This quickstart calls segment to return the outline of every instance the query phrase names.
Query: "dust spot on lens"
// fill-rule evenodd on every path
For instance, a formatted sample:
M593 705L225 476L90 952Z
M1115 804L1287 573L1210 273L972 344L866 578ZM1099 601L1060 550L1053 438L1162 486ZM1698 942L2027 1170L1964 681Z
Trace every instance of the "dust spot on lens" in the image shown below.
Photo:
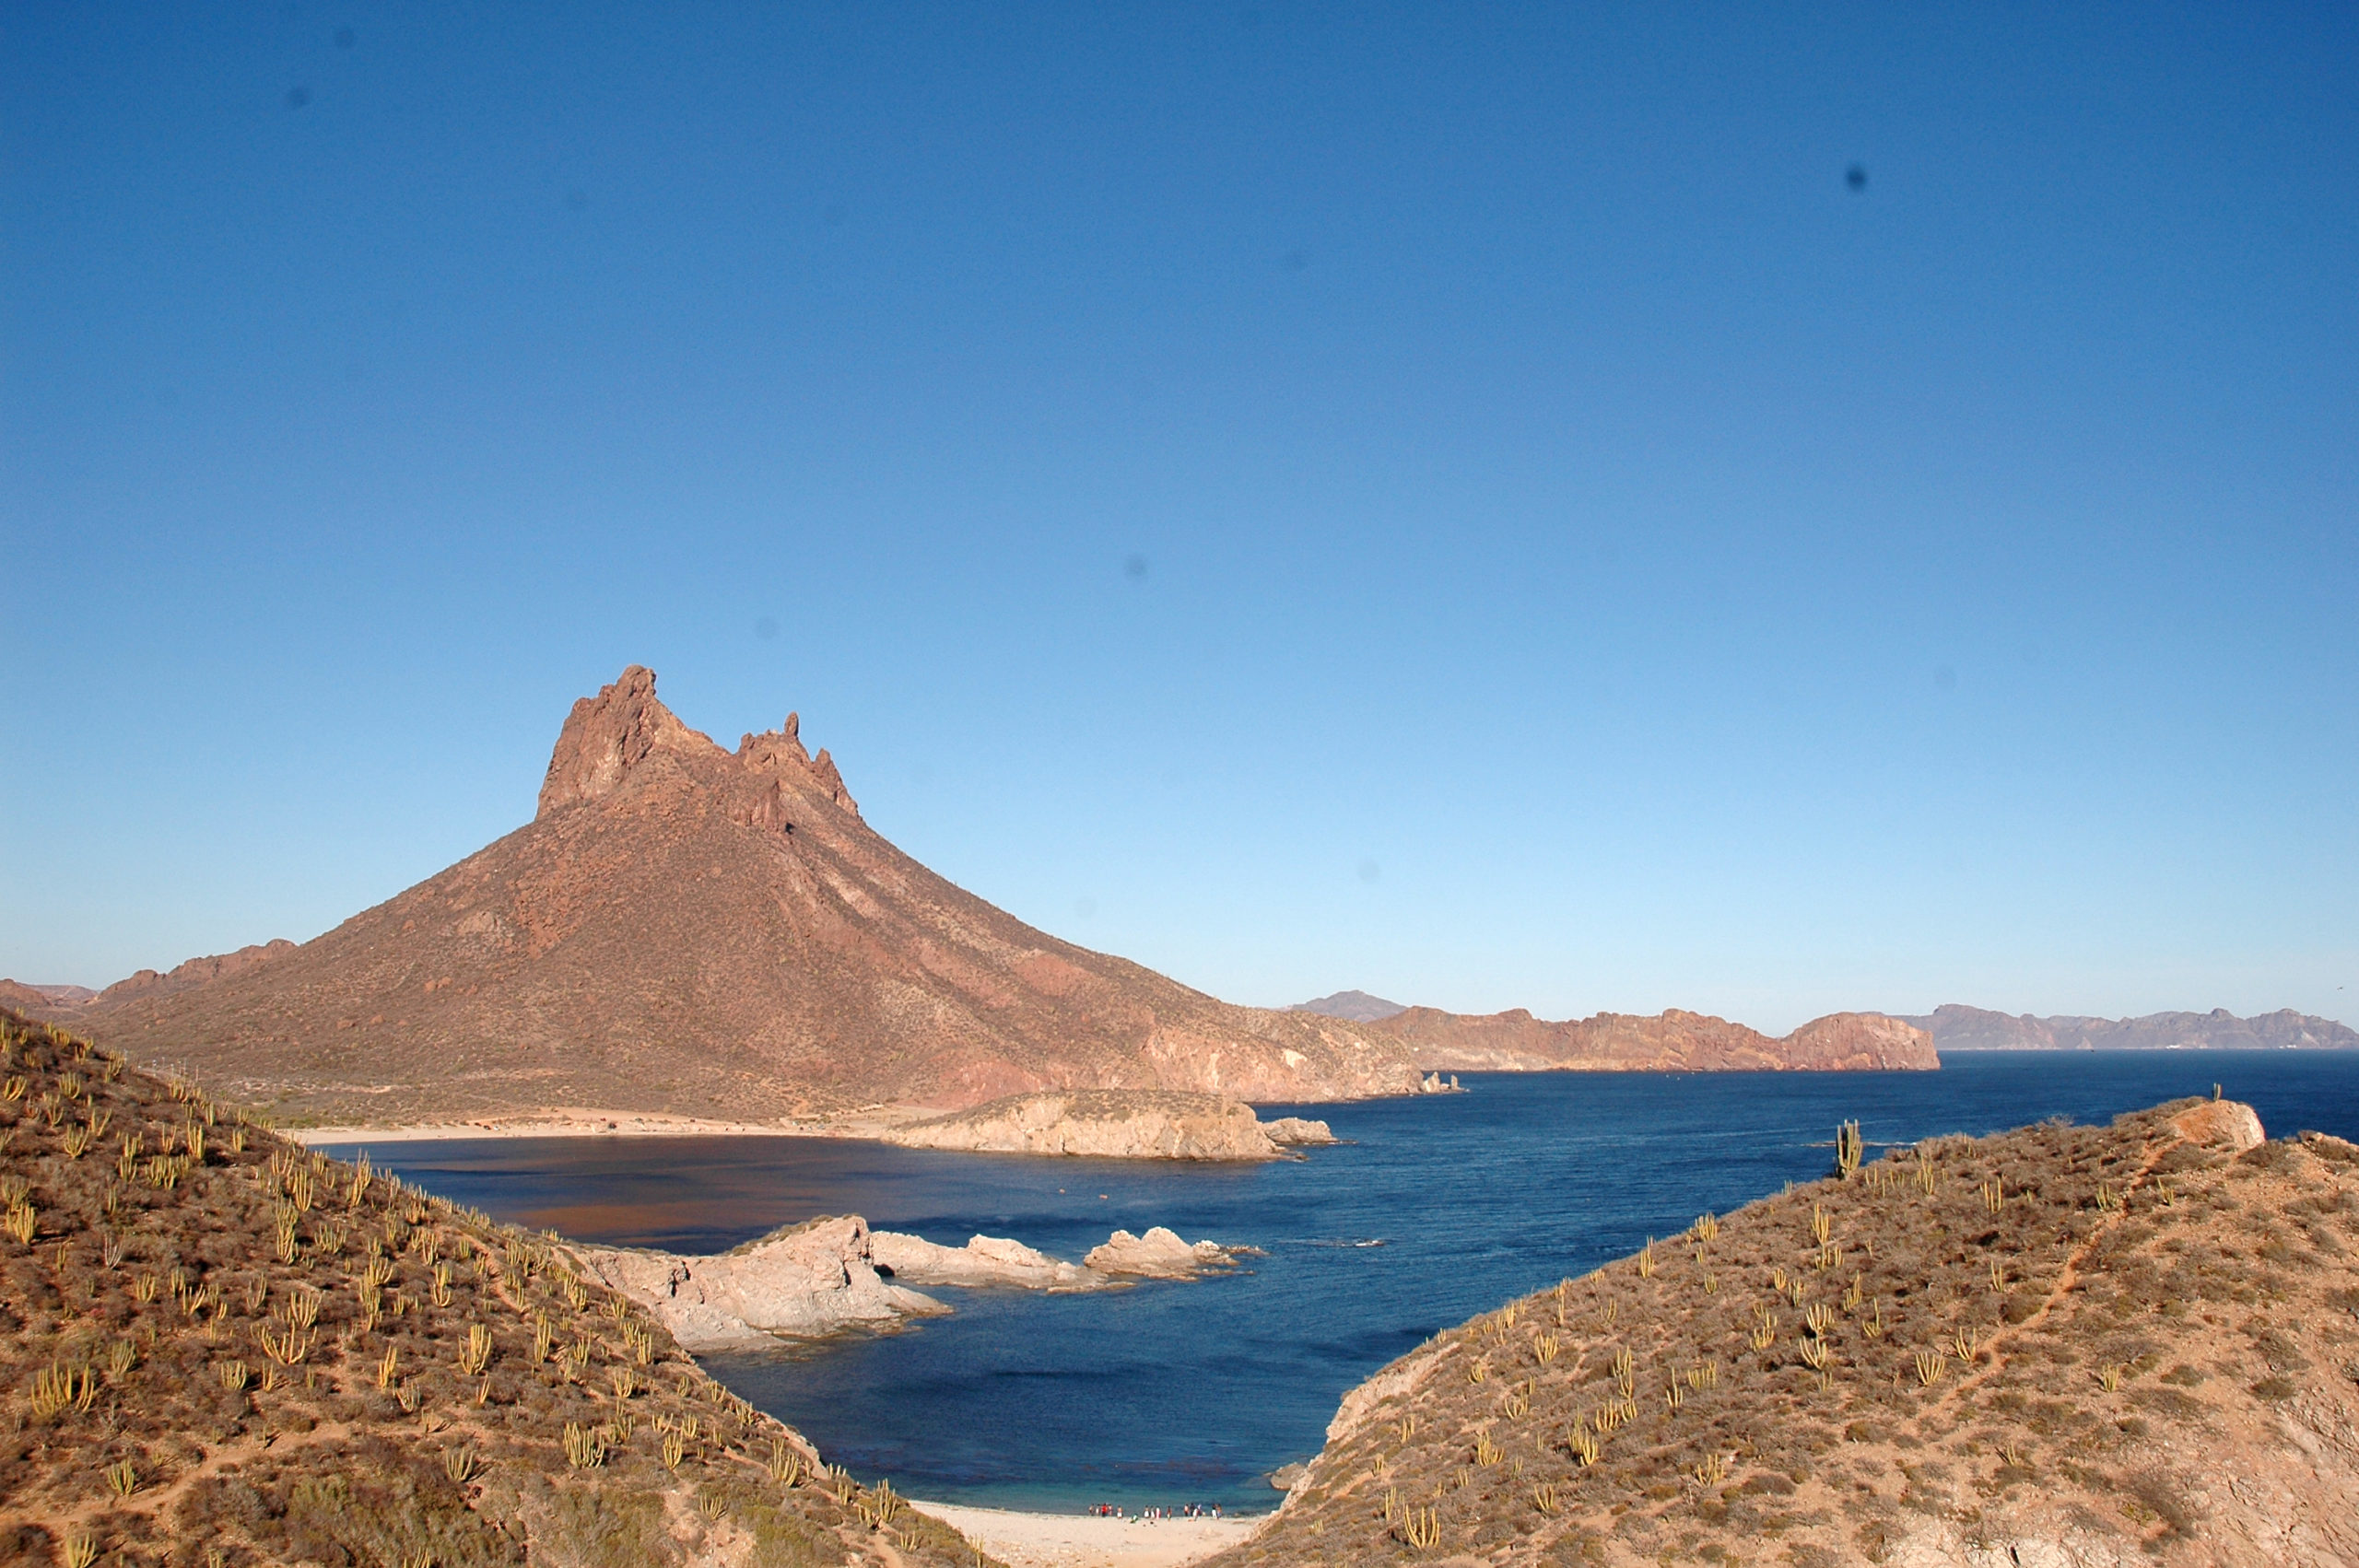
M777 618L768 615L764 615L757 618L754 625L754 632L757 637L765 640L773 639L778 636L780 628Z
M289 110L300 110L308 106L311 99L311 96L307 87L297 86L288 89L285 96L285 102Z
M1373 883L1380 878L1380 868L1378 862L1372 859L1362 859L1356 868L1357 876L1363 883Z
M1957 673L1953 667L1946 665L1937 666L1933 675L1933 680L1936 687L1945 692L1954 690L1957 684Z
M1147 558L1142 554L1133 553L1126 557L1123 566L1124 575L1133 580L1143 579L1147 576L1149 566Z
M1862 192L1866 187L1868 176L1863 165L1853 163L1846 170L1845 181L1848 189L1855 193Z
M334 35L334 42L337 48L348 50L354 47L357 41L357 34L351 27L344 27L336 29Z

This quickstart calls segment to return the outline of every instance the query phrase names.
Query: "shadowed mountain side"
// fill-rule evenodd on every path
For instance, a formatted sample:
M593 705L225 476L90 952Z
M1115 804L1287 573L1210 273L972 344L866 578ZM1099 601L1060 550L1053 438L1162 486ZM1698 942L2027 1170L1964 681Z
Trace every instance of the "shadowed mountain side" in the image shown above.
M1132 963L1050 938L933 873L866 826L827 753L806 754L794 720L729 752L681 723L655 696L652 674L637 667L573 709L553 755L534 822L299 948L270 947L115 987L68 1017L108 1044L294 1116L381 1122L572 1106L761 1119L898 1102L949 1109L1041 1087L1171 1087L1279 1102L1413 1091L1416 1080L1399 1042L1334 1019L1231 1006Z
M2171 1012L2118 1020L2071 1015L2048 1016L2017 1015L1950 1003L1927 1015L1907 1015L1906 1021L1931 1032L1939 1049L2112 1048L2359 1048L2359 1033L2338 1022L2285 1009L2247 1019L2217 1008L2207 1013Z
M1417 1068L1429 1071L1684 1071L1935 1069L1940 1065L1930 1035L1911 1024L1875 1013L1837 1013L1812 1021L1783 1038L1769 1037L1741 1024L1672 1009L1654 1017L1602 1013L1586 1019L1550 1023L1520 1009L1489 1015L1461 1015L1414 1006L1373 1026L1406 1041Z

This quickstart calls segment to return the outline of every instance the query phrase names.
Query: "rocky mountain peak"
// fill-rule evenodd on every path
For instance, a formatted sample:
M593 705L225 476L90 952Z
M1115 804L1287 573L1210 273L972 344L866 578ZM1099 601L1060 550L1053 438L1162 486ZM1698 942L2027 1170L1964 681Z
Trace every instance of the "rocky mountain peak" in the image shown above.
M655 696L655 673L635 664L625 669L617 681L574 703L556 744L539 797L536 818L546 818L562 808L608 796L651 760L664 755L691 756L700 750L719 751L709 739L688 729Z
M685 772L694 783L707 787L754 783L758 800L745 809L755 820L789 820L779 785L824 798L848 812L858 811L833 760L824 749L813 759L799 738L799 716L791 712L780 730L744 736L734 759L744 772L733 779L723 766L731 756L705 734L687 727L657 696L655 673L634 664L595 696L576 701L556 744L539 798L536 821L570 806L608 797L633 779L659 772Z
M814 759L801 743L798 714L791 711L779 730L759 734L747 733L742 737L736 757L739 763L756 776L774 779L788 775L807 790L813 790L840 808L857 813L858 806L850 795L834 761L824 747Z

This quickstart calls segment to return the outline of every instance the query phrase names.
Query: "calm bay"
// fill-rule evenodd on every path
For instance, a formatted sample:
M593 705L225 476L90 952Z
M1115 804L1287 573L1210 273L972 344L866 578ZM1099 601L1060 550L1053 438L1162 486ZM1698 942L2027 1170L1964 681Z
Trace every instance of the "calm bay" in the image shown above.
M849 1213L956 1246L979 1231L1075 1258L1115 1229L1161 1225L1265 1253L1228 1277L1077 1296L935 1289L956 1314L893 1333L707 1359L707 1369L757 1405L804 1430L833 1461L918 1497L1014 1509L1217 1504L1235 1513L1271 1508L1270 1470L1314 1452L1344 1390L1443 1327L1683 1230L1692 1220L1825 1173L1836 1123L1856 1117L1874 1147L1949 1132L1984 1133L2058 1115L2085 1123L2213 1086L2255 1106L2272 1136L2307 1128L2359 1141L2359 1052L1954 1052L1939 1073L1467 1074L1464 1094L1264 1110L1321 1116L1346 1142L1297 1162L1243 1166L957 1155L842 1139L499 1139L381 1145L370 1158L429 1190L501 1219L602 1243L711 1252L813 1215Z

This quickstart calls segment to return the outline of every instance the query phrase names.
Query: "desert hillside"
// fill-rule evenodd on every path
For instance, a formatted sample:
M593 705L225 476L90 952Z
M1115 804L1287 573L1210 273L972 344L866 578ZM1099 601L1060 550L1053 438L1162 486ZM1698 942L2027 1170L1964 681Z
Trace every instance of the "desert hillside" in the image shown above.
M2330 1137L2265 1142L2254 1113L2235 1102L2186 1101L2128 1116L2105 1129L2048 1124L1987 1139L1939 1139L1695 1225L1619 1262L1446 1331L1348 1395L1319 1455L1271 1527L1219 1562L1643 1563L1704 1562L1811 1564L2350 1564L2359 1552L2359 1152Z
M637 667L574 708L555 747L534 821L444 872L300 947L278 942L132 977L86 1002L51 1005L46 1014L128 1053L290 1117L380 1122L578 1107L758 1119L900 1102L947 1110L1044 1087L1170 1088L1272 1100L1333 1099L1411 1090L1417 1082L1399 1042L1337 1019L1231 1006L1129 962L1076 947L1035 930L919 865L864 824L829 754L805 752L794 720L729 752L680 722L656 697L652 674Z
M719 1563L746 1568L842 1562L976 1564L974 1550L947 1528L821 1466L807 1443L704 1376L648 1314L574 1270L548 1242L281 1140L183 1084L169 1084L47 1027L0 1012L0 1379L8 1406L0 1435L0 1538L27 1563L157 1565L293 1562L414 1565Z
M1599 1014L1584 1019L1550 1022L1521 1009L1488 1015L1455 1014L1423 1006L1391 1013L1370 1026L1403 1040L1417 1067L1426 1071L1684 1071L1932 1069L1940 1066L1931 1036L1911 1023L1874 1013L1837 1013L1813 1020L1782 1037L1769 1037L1742 1024L1674 1009L1657 1015Z

